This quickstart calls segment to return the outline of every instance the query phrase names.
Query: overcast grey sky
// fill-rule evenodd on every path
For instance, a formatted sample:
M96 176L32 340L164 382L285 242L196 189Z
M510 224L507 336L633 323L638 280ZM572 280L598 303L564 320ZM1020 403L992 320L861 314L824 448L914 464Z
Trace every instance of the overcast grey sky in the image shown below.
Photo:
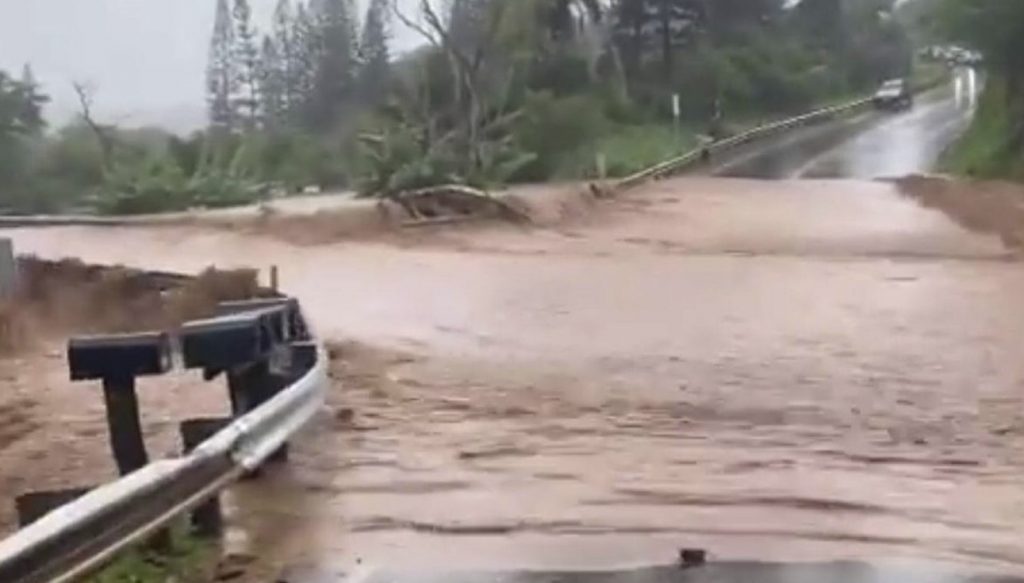
M204 73L215 4L214 0L0 0L0 68L18 76L24 63L31 63L38 79L53 100L47 114L55 124L65 120L78 108L71 86L72 81L88 82L94 86L97 112L106 120L132 125L156 124L189 130L203 123ZM257 25L265 30L277 0L251 0ZM395 27L393 43L399 51L419 43L415 33ZM417 0L399 0L410 13Z

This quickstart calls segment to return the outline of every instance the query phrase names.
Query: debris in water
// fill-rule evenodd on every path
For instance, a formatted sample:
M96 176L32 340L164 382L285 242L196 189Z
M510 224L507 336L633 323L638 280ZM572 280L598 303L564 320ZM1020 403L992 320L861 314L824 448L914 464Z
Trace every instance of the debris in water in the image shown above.
M680 551L680 563L683 568L690 568L703 565L706 563L707 551L703 549L686 548Z

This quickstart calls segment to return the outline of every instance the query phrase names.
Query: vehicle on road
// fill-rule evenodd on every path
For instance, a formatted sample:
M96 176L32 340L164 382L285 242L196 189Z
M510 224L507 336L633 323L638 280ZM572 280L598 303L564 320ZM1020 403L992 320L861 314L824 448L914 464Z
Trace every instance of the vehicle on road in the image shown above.
M876 109L892 111L900 111L910 109L913 105L913 95L907 82L902 79L894 79L885 82L878 90L872 98L872 102Z

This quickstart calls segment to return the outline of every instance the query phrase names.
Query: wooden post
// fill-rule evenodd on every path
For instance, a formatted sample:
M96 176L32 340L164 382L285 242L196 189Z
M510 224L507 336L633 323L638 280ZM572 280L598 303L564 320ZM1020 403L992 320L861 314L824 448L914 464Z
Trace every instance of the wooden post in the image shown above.
M219 494L214 496L194 509L191 516L191 523L195 534L202 537L215 538L222 534L224 521ZM230 423L231 419L209 418L188 420L182 423L179 428L183 444L183 449L186 456L202 443L214 435Z
M123 377L103 377L103 388L111 447L121 476L125 476L144 467L149 463L142 433L135 379L132 375ZM173 546L170 530L162 529L152 535L146 544L149 549L160 554L169 553Z
M272 265L270 268L270 288L275 292L279 292L279 270L277 265Z
M18 283L17 263L14 254L12 241L8 238L0 238L0 299L9 298L16 294Z
M270 372L270 365L266 359L226 373L233 416L240 417L253 410L275 396L280 389L282 382L289 380L276 377ZM271 461L286 461L288 456L288 448L286 443L270 457Z
M129 376L120 378L103 378L103 387L111 447L121 476L132 473L148 464L148 456L143 439L134 377Z

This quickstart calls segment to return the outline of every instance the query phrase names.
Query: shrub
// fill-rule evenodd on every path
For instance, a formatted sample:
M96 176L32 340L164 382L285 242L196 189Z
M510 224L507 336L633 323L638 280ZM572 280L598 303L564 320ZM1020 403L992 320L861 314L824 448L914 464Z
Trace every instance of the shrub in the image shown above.
M539 181L553 177L566 159L579 156L579 150L584 146L592 143L607 131L609 123L605 115L602 101L597 97L587 94L559 98L548 92L536 92L528 95L521 120L516 124L516 140L519 148L536 156L533 161L526 165L511 178L521 181Z
M188 188L188 180L173 158L166 156L155 156L140 163L120 163L107 175L96 202L96 209L103 214L124 215L186 210L193 203Z

